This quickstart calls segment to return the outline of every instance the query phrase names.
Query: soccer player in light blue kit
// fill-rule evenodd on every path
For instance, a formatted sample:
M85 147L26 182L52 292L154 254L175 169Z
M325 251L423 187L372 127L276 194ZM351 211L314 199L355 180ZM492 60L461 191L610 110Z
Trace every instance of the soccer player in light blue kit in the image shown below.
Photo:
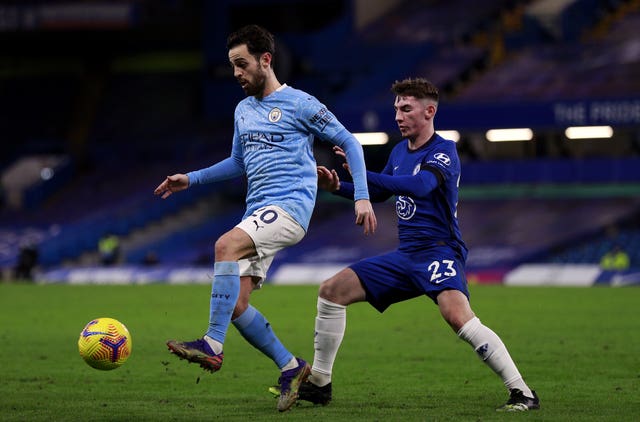
M392 92L396 95L394 107L397 124L404 139L394 147L382 172L366 174L373 203L383 201L395 195L395 205L398 218L399 247L394 251L359 261L323 282L319 290L314 344L315 352L311 375L299 388L299 398L318 404L328 404L331 399L331 378L334 361L345 331L347 306L353 303L367 301L380 312L395 303L425 295L439 307L442 316L459 337L471 345L478 355L503 381L511 394L508 402L497 409L503 411L523 411L540 408L537 394L527 386L499 336L479 320L471 309L464 269L467 249L462 239L457 220L458 186L460 178L460 163L454 142L446 140L435 133L433 121L437 110L439 96L437 88L426 79L405 79L392 85ZM335 170L318 167L319 186L346 198L353 198L355 185L340 180ZM335 146L337 154L344 156L344 152Z
M376 220L369 198L362 147L329 110L311 95L278 82L273 69L274 39L272 34L257 25L248 25L231 34L227 41L228 54L234 75L247 95L236 107L234 133L231 156L207 168L187 173L168 176L153 192L165 198L192 185L214 182L246 175L247 181L246 211L240 223L219 238L215 244L215 259L210 306L209 328L203 338L187 342L171 340L167 344L171 352L212 372L219 370L223 361L223 346L229 323L233 323L247 341L274 361L281 371L279 382L283 391L277 405L279 411L287 411L295 401L299 385L309 375L310 367L305 361L292 355L277 338L264 316L249 303L250 293L261 286L274 256L279 250L298 243L306 233L315 203L317 188L317 170L312 148L315 137L330 142L344 150L354 178L356 224L363 225L365 234L375 232Z

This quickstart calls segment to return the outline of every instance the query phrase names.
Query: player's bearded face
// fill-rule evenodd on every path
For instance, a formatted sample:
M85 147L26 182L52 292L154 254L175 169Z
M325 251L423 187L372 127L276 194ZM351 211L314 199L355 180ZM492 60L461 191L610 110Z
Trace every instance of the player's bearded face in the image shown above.
M248 73L246 79L246 84L242 85L244 91L246 95L250 96L254 96L259 95L263 93L265 88L267 73L260 67L259 67L256 62L255 71Z
M266 85L267 71L261 67L260 63L253 55L249 54L246 45L240 45L229 50L229 59L234 72L234 76L244 91L247 96L258 96L262 94Z

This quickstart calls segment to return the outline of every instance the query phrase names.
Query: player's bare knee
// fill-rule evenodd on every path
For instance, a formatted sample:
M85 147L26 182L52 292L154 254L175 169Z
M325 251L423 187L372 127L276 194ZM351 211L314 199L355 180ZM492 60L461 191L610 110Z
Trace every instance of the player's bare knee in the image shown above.
M217 261L235 261L239 259L239 255L238 250L239 246L235 240L231 236L223 235L216 242L214 247L215 259Z
M319 289L319 297L337 304L346 306L352 303L365 300L366 293L362 287L358 278L351 268L347 268L322 283Z
M225 259L228 253L229 247L228 242L225 237L221 237L215 242L214 249L214 253L217 261L220 261L227 260Z
M349 289L349 285L345 279L341 276L342 272L323 282L319 289L319 297L337 304L348 304Z
M323 299L333 302L335 302L336 297L336 290L334 280L335 279L331 278L321 283L319 290L318 296Z

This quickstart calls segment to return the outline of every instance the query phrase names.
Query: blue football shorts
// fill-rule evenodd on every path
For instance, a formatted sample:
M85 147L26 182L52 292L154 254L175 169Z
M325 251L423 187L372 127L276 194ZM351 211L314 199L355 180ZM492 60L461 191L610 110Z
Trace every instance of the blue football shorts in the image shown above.
M408 254L397 250L392 252L364 259L349 267L357 274L366 293L366 300L381 313L392 304L417 297L425 294L437 304L437 295L444 290L459 290L469 298L469 294L464 269L464 264L459 255L451 248L447 246L438 246L417 254Z

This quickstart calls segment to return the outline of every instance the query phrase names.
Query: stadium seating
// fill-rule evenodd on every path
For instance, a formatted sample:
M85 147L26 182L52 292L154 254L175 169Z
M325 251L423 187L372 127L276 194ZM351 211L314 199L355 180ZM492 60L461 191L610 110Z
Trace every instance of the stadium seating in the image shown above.
M637 223L639 215L635 213L629 218L624 219L616 224L600 227L595 231L573 239L569 242L562 243L540 255L536 261L540 262L594 264L599 264L603 256L617 247L629 254L630 267L635 268L640 267L640 229Z
M553 39L527 17L520 31L503 34L506 51L504 59L486 71L491 45L474 42L474 37L497 26L506 11L534 3L530 1L415 0L398 2L398 6L348 39L343 39L344 30L320 30L303 38L318 48L301 57L295 41L290 41L294 56L305 64L292 73L291 85L315 93L339 116L374 105L389 110L389 82L410 75L425 75L442 88L447 101L466 104L490 100L512 104L522 101L637 96L640 91L640 59L636 42L640 13L631 9L604 18L603 11L617 9L623 1L590 2L574 1L566 16L583 16L558 39ZM39 200L36 209L0 210L0 268L13 266L21 243L38 242L41 266L50 267L79 262L80 256L96 249L98 239L107 232L117 233L126 242L139 230L149 230L166 218L178 219L183 210L211 200L211 188L194 189L163 202L152 196L152 190L167 173L204 167L229 154L231 115L203 122L201 96L212 96L206 101L225 101L214 96L228 91L205 92L200 72L145 73L115 72L107 74L85 142L87 156L74 158L73 174L56 188L32 193ZM470 266L511 265L526 259L554 262L597 262L602 252L617 242L630 251L639 251L640 235L635 227L626 228L614 239L607 237L604 228L636 214L639 205L632 195L568 199L502 196L492 199L465 196L464 189L527 184L531 186L580 183L637 184L637 157L596 157L590 160L548 160L543 157L533 161L503 160L492 162L468 160L464 165L459 217L470 250ZM4 86L0 129L10 142L0 142L0 170L23 154L67 149L68 122L73 121L75 100L83 84L75 73L42 78L17 78ZM360 228L354 226L352 205L321 196L308 235L300 244L280 256L278 262L338 259L348 262L395 246L394 206L387 204L375 206L382 224L379 233L363 242ZM236 221L241 211L243 192L242 180L215 187L229 198L232 205L226 210L215 210L211 217L182 221L171 229L125 248L125 263L140 264L149 251L155 252L161 263L183 265L210 259L213 240ZM386 149L366 150L371 162L378 163ZM606 29L599 32L589 25L599 19L607 22ZM239 93L234 81L228 77L229 92ZM632 262L640 267L640 257L632 253ZM285 41L300 34L282 34ZM325 60L330 52L335 60ZM326 36L331 42L318 42Z
M529 46L521 46L510 53L509 59L477 78L465 87L455 99L460 102L483 101L490 97L492 101L508 101L570 99L626 97L631 93L640 92L640 82L633 75L640 73L640 55L637 45L637 29L640 24L640 11L630 13L612 23L610 29L603 35L590 37L587 41L571 40L559 43L545 44L535 43Z
M197 76L189 72L151 75L114 73L106 82L104 91L98 103L96 117L84 143L87 147L86 154L75 159L73 168L52 179L63 183L55 189L27 191L28 197L38 197L38 206L16 210L2 209L0 213L4 235L0 247L0 267L11 267L15 262L21 244L38 238L41 265L50 266L76 259L85 253L96 249L98 239L109 232L124 236L189 206L206 194L207 189L198 187L164 201L153 196L153 189L168 174L204 167L226 155L231 137L228 129L212 129L194 120ZM46 82L22 85L25 99L41 97L41 101L35 104L33 117L39 119L33 124L37 128L45 128L53 123L48 120L70 120L59 116L70 111L65 107L77 93L65 85ZM4 125L13 132L18 132L17 122L2 119ZM48 148L37 143L25 143L36 152ZM56 132L58 148L63 148L63 132ZM224 148L216 145L224 140ZM40 109L50 112L39 114Z
M66 126L71 118L74 105L74 97L77 93L80 85L77 77L71 75L54 73L50 75L40 75L36 77L22 76L17 76L2 84L0 90L2 97L0 104L0 131L2 138L0 145L0 169L17 157L26 154L40 152L43 148L59 152L65 149L64 142L60 141L66 137Z
M390 12L363 30L361 36L365 42L407 44L427 43L446 44L451 45L470 38L473 33L488 26L497 19L504 10L514 7L519 2L512 0L490 0L479 2L472 0L438 1L429 0L411 0L403 1Z

